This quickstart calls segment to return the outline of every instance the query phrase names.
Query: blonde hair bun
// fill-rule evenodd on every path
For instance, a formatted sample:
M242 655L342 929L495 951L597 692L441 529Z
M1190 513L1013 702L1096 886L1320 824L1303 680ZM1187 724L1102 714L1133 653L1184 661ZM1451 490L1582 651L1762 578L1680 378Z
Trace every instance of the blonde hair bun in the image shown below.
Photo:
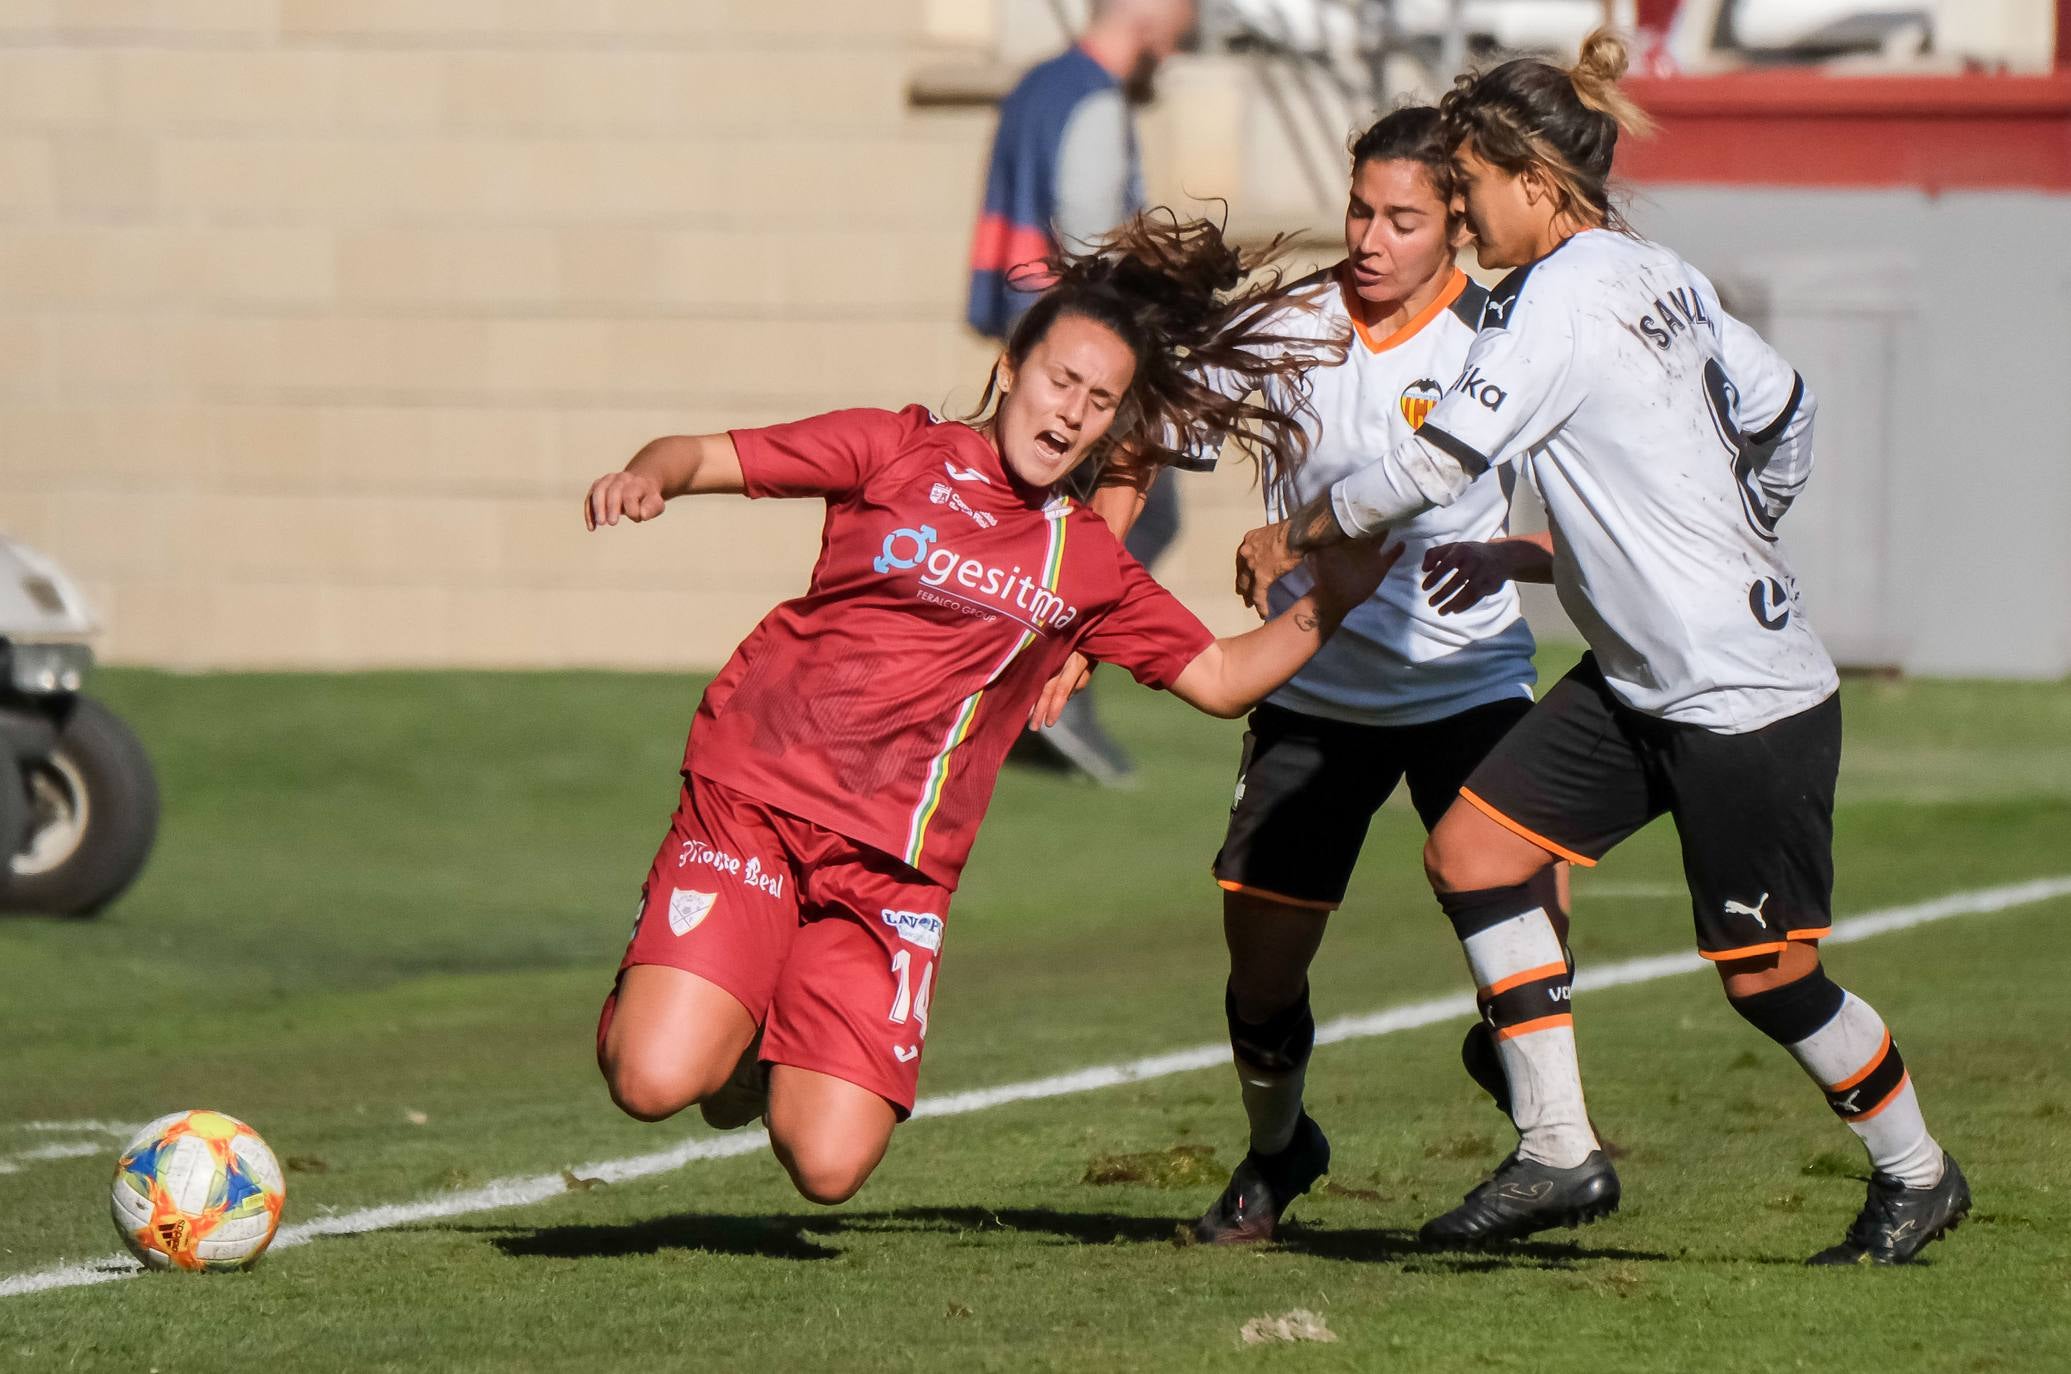
M1566 72L1578 98L1585 107L1610 116L1624 133L1645 134L1653 131L1654 123L1624 92L1618 84L1629 68L1629 53L1625 41L1609 27L1600 27L1584 38L1577 60Z

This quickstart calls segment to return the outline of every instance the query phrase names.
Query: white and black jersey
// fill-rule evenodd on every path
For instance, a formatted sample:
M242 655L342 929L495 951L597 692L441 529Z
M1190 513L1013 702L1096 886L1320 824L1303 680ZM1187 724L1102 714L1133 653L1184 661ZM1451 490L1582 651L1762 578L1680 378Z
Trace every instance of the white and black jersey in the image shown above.
M1725 313L1709 280L1666 248L1622 233L1591 229L1505 279L1492 292L1466 363L1415 438L1471 475L1524 462L1547 507L1556 542L1555 580L1562 603L1591 646L1607 683L1621 701L1647 715L1727 733L1745 733L1805 710L1836 690L1835 667L1804 614L1775 525L1810 473L1813 398L1791 366L1749 327ZM1332 489L1340 524L1355 534L1386 522L1387 500L1355 478Z
M1508 585L1464 612L1440 617L1421 588L1423 555L1437 544L1500 538L1507 528L1512 471L1507 468L1474 482L1449 506L1433 509L1399 527L1406 551L1370 599L1354 610L1308 664L1268 700L1302 714L1363 725L1406 726L1436 721L1495 701L1532 698L1534 642L1514 588ZM1277 521L1412 435L1462 369L1488 294L1459 271L1420 314L1386 337L1375 337L1350 314L1340 273L1334 268L1312 278L1314 287L1267 325L1274 333L1317 340L1352 336L1344 363L1309 371L1306 404L1280 379L1269 383L1261 403L1298 420L1308 437L1307 457L1293 474L1265 473L1267 519ZM1269 592L1275 615L1312 588L1305 566L1280 579ZM1220 373L1204 379L1228 393L1239 385Z

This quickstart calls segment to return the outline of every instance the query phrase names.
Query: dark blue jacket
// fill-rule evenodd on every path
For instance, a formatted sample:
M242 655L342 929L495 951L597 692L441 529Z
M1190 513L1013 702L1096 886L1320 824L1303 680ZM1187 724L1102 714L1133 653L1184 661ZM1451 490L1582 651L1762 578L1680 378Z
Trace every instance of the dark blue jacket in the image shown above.
M1053 228L1057 208L1056 171L1065 129L1077 105L1089 95L1117 87L1116 79L1082 49L1075 47L1029 70L1001 104L982 208L972 245L967 319L973 328L990 337L1004 338L1015 321L1048 283L1046 274L1025 264L1038 264L1058 247ZM1134 182L1135 148L1129 152Z

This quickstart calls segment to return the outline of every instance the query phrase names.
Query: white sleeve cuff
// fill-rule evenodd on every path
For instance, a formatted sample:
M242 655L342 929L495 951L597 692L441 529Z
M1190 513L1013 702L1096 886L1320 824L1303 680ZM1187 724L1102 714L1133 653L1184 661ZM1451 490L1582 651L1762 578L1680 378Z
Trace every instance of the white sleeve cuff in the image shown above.
M1456 458L1410 437L1381 458L1342 478L1330 488L1331 507L1341 528L1352 538L1368 537L1434 507L1450 505L1474 478Z

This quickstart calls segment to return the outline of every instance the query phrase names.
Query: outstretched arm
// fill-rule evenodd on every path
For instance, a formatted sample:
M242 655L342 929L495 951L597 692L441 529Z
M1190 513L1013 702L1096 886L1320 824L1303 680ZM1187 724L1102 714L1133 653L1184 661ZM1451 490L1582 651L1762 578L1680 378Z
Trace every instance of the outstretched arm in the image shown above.
M1239 716L1295 675L1337 628L1347 613L1366 601L1404 551L1400 543L1386 549L1371 543L1354 543L1321 552L1312 559L1317 575L1317 588L1259 628L1241 635L1218 639L1201 652L1171 684L1173 694L1207 714L1229 719Z
M1358 468L1302 506L1281 526L1252 532L1245 544L1256 552L1248 590L1254 605L1263 604L1265 591L1291 558L1350 539L1373 537L1436 506L1449 506L1479 474L1529 453L1568 420L1586 393L1586 379L1574 375L1579 348L1567 309L1539 301L1528 292L1513 299L1505 325L1483 329L1471 345L1463 371L1414 433L1372 462ZM1240 569L1240 593L1247 580Z
M1235 591L1263 618L1267 616L1269 587L1305 556L1356 539L1370 539L1436 505L1450 505L1477 474L1445 450L1428 445L1413 436L1376 461L1353 472L1299 507L1288 519L1249 531L1237 552Z
M592 483L585 500L584 516L587 529L617 524L621 517L637 523L661 516L666 500L683 495L743 492L744 482L740 461L730 433L697 436L669 436L653 440L638 451L621 471L604 475Z

